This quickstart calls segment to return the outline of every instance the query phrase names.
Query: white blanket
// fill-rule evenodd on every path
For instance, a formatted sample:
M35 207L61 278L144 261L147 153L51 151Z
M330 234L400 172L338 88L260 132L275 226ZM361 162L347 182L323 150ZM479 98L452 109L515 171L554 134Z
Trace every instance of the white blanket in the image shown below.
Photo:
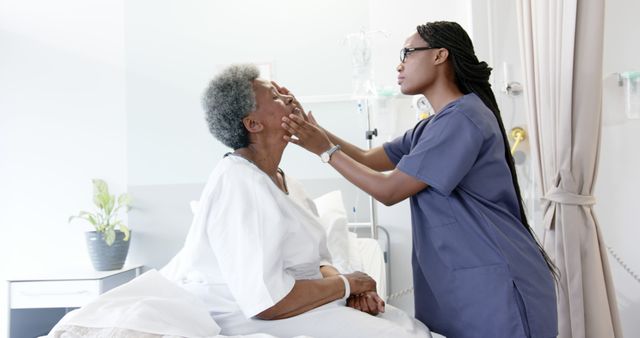
M155 270L151 270L133 280L102 295L82 308L68 313L52 330L47 337L65 338L86 337L102 338L123 337L136 337L140 338L163 337L227 337L219 335L220 328L210 316L204 305L195 297L166 279ZM274 337L266 334L254 334L244 337L261 338Z
M363 335L370 337L431 337L426 327L401 311L388 305L386 314L374 317L346 307L338 302L330 303L301 315L284 320L272 321L263 321L255 320L250 332L246 332L250 327L229 327L230 331L237 331L238 335L228 336L219 334L220 328L210 316L205 307L198 299L166 279L154 269L131 281L104 294L85 306L66 315L49 333L48 338L75 338L79 337L106 338L210 337L221 338L277 338L272 334L255 332L270 332L284 338L296 336L298 338L311 338L307 335L301 336L299 332L312 333L316 338L327 337L326 332L331 332L330 337L357 337Z

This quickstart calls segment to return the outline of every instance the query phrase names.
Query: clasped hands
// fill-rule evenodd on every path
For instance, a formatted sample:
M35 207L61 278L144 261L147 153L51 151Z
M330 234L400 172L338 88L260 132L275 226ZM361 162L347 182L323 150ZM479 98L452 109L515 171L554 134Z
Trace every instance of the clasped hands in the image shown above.
M349 282L351 290L351 295L347 300L346 305L352 308L374 315L378 314L385 311L385 301L376 293L376 283L374 279L362 272L357 271L353 273L344 275Z

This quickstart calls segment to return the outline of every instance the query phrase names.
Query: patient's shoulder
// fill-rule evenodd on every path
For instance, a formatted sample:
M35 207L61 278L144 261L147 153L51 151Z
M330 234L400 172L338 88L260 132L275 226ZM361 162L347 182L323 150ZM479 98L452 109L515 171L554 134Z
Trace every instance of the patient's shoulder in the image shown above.
M270 191L273 185L269 177L252 163L238 156L229 155L221 160L211 174L206 184L205 193L215 195L221 194L236 193L255 195L258 191L263 192Z
M234 180L245 181L255 179L256 175L260 174L259 169L254 165L241 157L232 155L228 155L219 161L211 175L209 180Z

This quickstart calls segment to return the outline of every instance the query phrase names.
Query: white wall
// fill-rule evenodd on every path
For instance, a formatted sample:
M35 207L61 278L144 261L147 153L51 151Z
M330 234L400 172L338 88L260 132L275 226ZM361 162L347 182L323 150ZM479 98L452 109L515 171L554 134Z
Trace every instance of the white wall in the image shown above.
M342 2L337 0L300 2L295 0L222 2L194 1L183 4L146 0L125 3L125 36L127 75L128 161L129 185L172 184L202 182L218 159L229 150L212 138L204 123L200 99L205 86L214 74L227 64L242 62L267 63L272 65L273 79L293 90L298 97L330 95L350 95L352 73L350 49L344 42L346 35L363 29L386 30L390 37L374 39L374 63L377 86L397 88L395 67L398 63L398 53L406 37L415 30L415 26L430 20L442 19L457 20L468 26L470 11L469 0L461 0L449 2L407 0L393 3L364 0ZM321 122L350 140L364 146L363 133L365 125L364 117L355 114L355 102L309 103L306 108L314 111ZM296 176L302 178L337 177L336 173L321 166L305 168L296 164L310 160L309 153L290 148L282 162ZM154 16L148 15L148 8L154 8ZM253 9L249 12L245 10L248 5Z
M106 179L114 191L126 190L126 128L124 74L123 1L91 1L71 0L50 2L44 1L0 1L0 226L3 232L0 238L0 278L15 268L34 271L59 266L89 266L83 234L86 228L79 224L67 224L67 218L81 209L91 209L91 178L98 177ZM5 304L0 304L0 337L4 334ZM2 295L0 303L7 300Z
M246 62L271 64L273 79L287 86L298 96L344 94L350 94L351 67L349 49L341 43L346 34L368 26L367 0L348 1L298 1L292 0L266 1L192 1L188 3L163 2L144 0L125 3L127 66L127 105L129 129L128 158L129 185L138 185L204 182L213 166L229 149L215 140L207 130L201 105L201 96L208 82L224 66L234 63ZM287 151L283 164L294 176L313 177L331 176L332 172L319 166L308 168L287 164L309 161L310 155L295 148ZM337 107L320 106L319 119L327 121L326 115L336 111L336 120L343 114L348 125L359 122L355 114L347 115L345 111L352 107L344 104ZM153 8L153 15L149 16L149 8ZM316 110L316 105L306 108Z
M524 77L518 42L518 25L516 11L516 2L509 0L474 0L473 5L473 28L476 33L474 39L476 52L480 60L486 61L493 69L490 81L500 109L504 125L511 143L513 146L513 139L510 134L512 128L521 127L528 133L529 131L524 99L524 95L508 95L505 90L506 84L512 82L524 83ZM541 213L539 200L536 194L529 140L527 136L519 145L514 154L518 179L528 218L534 229L541 232L536 225L541 218Z
M606 242L633 271L640 275L640 246L637 245L640 234L637 211L640 200L637 193L640 189L640 158L637 147L640 143L640 120L628 120L624 115L624 103L623 88L619 87L613 73L635 70L640 70L640 46L637 42L637 26L636 13L640 12L640 2L620 0L606 0L603 77L604 81L603 100L603 115L604 123L600 156L600 163L595 192L597 202L595 209ZM638 319L640 312L640 284L636 281L610 256L612 272L616 288L624 333L626 337L640 337L640 323Z
M471 36L473 32L471 13L471 0L440 1L436 0L422 0L372 1L370 3L370 29L375 30L381 30L387 33L388 37L384 38L380 37L373 40L374 57L373 61L376 84L379 88L389 87L397 89L397 74L396 67L400 62L399 58L400 50L404 45L405 40L412 34L416 32L416 27L431 21L457 21Z

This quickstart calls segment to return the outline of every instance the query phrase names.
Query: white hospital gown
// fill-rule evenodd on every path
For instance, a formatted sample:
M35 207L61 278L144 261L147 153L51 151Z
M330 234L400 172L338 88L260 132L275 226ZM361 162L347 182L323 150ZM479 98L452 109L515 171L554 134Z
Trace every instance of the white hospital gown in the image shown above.
M251 318L275 305L291 291L296 280L322 278L319 266L330 262L324 230L311 209L307 199L298 183L287 177L286 181L289 195L281 191L268 176L253 164L238 156L225 156L212 172L201 196L199 205L183 248L162 271L164 275L201 299L222 329L222 334L235 335L261 332L283 337L306 335L317 337L352 337L357 336L380 337L431 337L424 325L388 305L386 315L376 317L344 306L344 301L335 301L295 317L272 321L260 320ZM394 321L384 319L383 316L394 317Z

